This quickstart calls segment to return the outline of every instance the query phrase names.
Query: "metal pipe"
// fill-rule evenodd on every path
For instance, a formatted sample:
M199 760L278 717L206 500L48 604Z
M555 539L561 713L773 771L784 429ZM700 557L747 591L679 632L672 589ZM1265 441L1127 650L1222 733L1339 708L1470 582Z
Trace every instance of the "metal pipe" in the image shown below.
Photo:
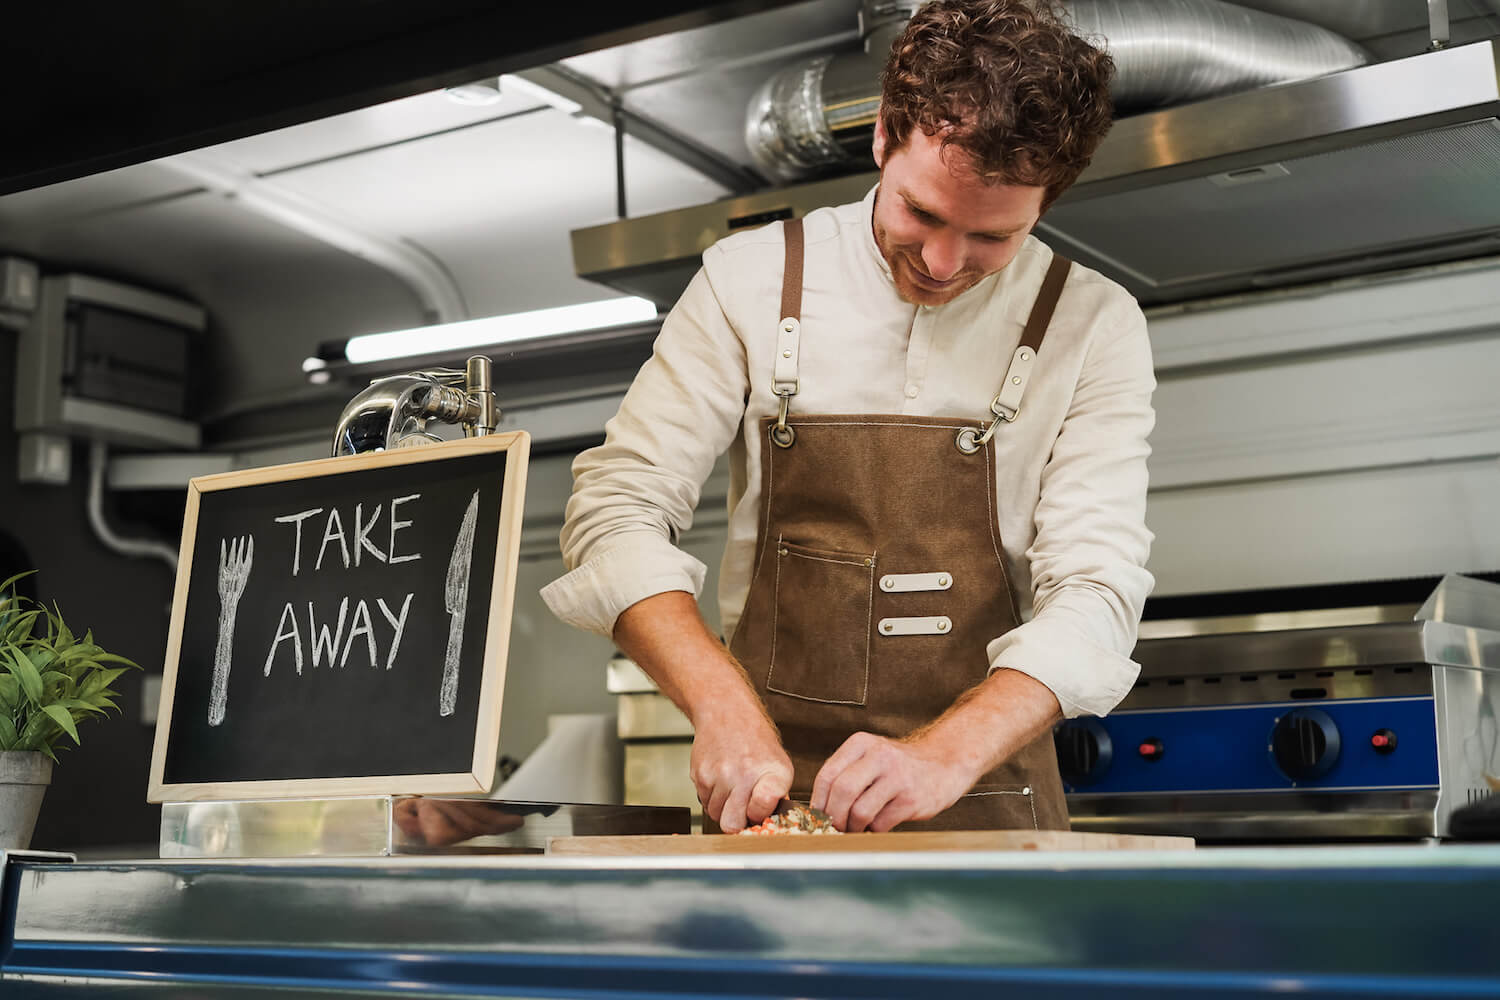
M1215 0L1073 0L1067 11L1078 34L1100 39L1116 61L1117 73L1111 93L1118 113L1167 106L1270 84L1313 77L1365 64L1369 55L1358 45L1321 27ZM825 56L794 65L772 77L751 97L744 138L760 169L783 180L793 180L821 168L867 161L880 89L880 76L890 48L914 5L866 2L861 11L865 52Z
M105 519L103 509L104 482L109 450L105 442L95 440L90 444L87 508L88 520L96 536L110 550L128 557L146 557L157 558L167 563L175 575L178 565L178 549L160 541L145 539L128 539L115 533Z
M625 167L625 116L623 107L617 100L612 109L612 119L614 130L614 140L616 175L617 213L620 219L628 218Z

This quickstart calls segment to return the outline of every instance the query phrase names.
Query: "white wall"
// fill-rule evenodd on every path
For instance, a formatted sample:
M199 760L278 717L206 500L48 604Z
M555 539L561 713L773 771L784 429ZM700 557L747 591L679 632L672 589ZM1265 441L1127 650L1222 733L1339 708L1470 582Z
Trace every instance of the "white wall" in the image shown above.
M1500 569L1500 261L1433 268L1400 278L1161 313L1150 318L1159 382L1148 522L1157 534L1151 561L1158 596Z

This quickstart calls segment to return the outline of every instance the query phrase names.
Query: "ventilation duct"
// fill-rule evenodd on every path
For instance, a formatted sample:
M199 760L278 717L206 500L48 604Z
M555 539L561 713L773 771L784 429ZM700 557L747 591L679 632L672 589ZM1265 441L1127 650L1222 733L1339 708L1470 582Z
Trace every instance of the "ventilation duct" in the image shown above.
M1075 0L1067 8L1077 33L1103 41L1118 66L1112 93L1118 113L1158 108L1273 84L1316 77L1365 64L1369 58L1358 45L1318 26L1214 0ZM790 67L770 78L753 96L747 112L746 141L755 162L767 174L785 182L829 167L869 164L871 135L879 102L880 77L891 46L918 3L865 1L859 12L863 51L822 57Z

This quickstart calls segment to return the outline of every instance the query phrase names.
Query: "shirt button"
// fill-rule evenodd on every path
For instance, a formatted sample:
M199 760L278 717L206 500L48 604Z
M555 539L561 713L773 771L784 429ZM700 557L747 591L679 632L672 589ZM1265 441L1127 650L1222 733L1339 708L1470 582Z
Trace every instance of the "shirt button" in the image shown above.
M907 398L914 399L918 397L920 389L916 384L912 383L905 386L905 394Z

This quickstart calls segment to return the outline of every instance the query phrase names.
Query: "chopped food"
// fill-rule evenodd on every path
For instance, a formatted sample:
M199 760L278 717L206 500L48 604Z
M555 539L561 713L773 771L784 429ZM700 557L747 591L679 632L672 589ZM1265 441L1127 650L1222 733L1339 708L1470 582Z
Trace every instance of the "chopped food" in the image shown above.
M783 811L773 814L761 823L742 830L740 835L797 834L841 834L827 818L819 819L807 808L793 804Z

